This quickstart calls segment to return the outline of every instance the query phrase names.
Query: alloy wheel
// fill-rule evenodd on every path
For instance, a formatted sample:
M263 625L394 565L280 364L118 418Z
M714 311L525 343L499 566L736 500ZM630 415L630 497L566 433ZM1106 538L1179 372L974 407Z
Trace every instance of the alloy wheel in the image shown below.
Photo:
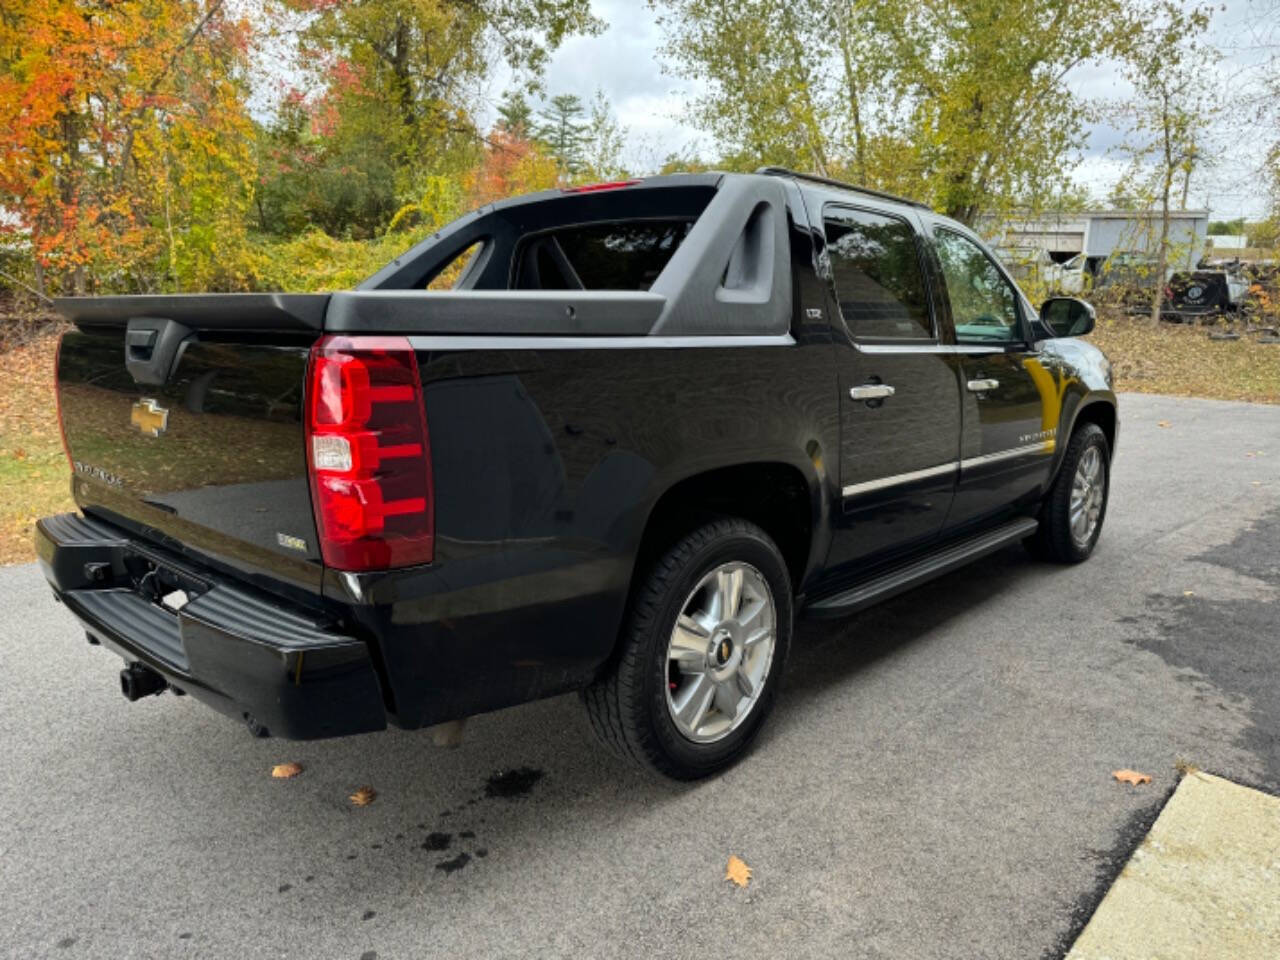
M670 715L680 734L693 742L705 744L720 741L740 725L758 703L769 675L776 642L777 616L773 594L761 572L745 562L726 562L709 571L685 599L668 644L666 701Z
M1079 460L1073 481L1069 507L1069 521L1072 538L1079 547L1088 545L1098 526L1105 498L1105 466L1098 446L1088 446Z

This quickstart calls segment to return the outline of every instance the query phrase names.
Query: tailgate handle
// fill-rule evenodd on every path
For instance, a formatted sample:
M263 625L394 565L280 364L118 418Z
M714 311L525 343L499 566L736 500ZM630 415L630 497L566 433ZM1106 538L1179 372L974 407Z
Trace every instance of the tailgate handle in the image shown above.
M133 317L128 322L125 338L125 363L129 373L139 385L162 385L167 381L180 346L191 332L187 327L168 318Z

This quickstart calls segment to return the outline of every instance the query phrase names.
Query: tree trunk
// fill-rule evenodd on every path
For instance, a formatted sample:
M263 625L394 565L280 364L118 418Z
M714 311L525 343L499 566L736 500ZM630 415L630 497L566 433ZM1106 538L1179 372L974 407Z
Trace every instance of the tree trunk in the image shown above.
M38 256L33 258L33 266L34 286L36 290L41 297L47 296L44 267Z
M1161 208L1161 221L1160 238L1158 243L1155 282L1150 315L1151 324L1155 327L1159 324L1165 286L1165 274L1168 258L1169 214L1170 200L1175 172L1171 134L1171 121L1166 97L1162 114L1164 166L1162 173Z
M861 93L851 49L847 18L839 24L840 42L846 85L846 94L849 104L854 131L855 144L854 169L859 182L867 186L865 147L865 137L860 106Z

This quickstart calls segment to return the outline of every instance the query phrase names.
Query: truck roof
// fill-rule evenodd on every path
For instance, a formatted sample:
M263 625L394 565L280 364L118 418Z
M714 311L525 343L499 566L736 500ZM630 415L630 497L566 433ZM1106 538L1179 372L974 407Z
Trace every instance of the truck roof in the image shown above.
M762 166L755 171L756 174L791 178L848 191L886 201L908 205L927 210L932 210L927 204L887 192L814 174L804 173L778 166Z

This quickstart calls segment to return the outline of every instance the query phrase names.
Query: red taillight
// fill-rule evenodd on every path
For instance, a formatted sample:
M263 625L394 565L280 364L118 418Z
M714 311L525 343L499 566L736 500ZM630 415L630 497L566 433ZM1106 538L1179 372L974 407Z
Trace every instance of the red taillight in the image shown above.
M62 393L59 375L61 350L65 334L59 335L55 353L53 374L56 412L62 445L69 464L74 468L74 464L67 440L64 417L62 406Z
M404 337L325 336L311 350L306 405L307 453L315 516L323 559L327 565L341 570L364 571L432 562L434 541L432 474L423 396L414 349Z
M590 193L625 188L641 182L638 178L618 181L596 183L563 188L561 193Z

